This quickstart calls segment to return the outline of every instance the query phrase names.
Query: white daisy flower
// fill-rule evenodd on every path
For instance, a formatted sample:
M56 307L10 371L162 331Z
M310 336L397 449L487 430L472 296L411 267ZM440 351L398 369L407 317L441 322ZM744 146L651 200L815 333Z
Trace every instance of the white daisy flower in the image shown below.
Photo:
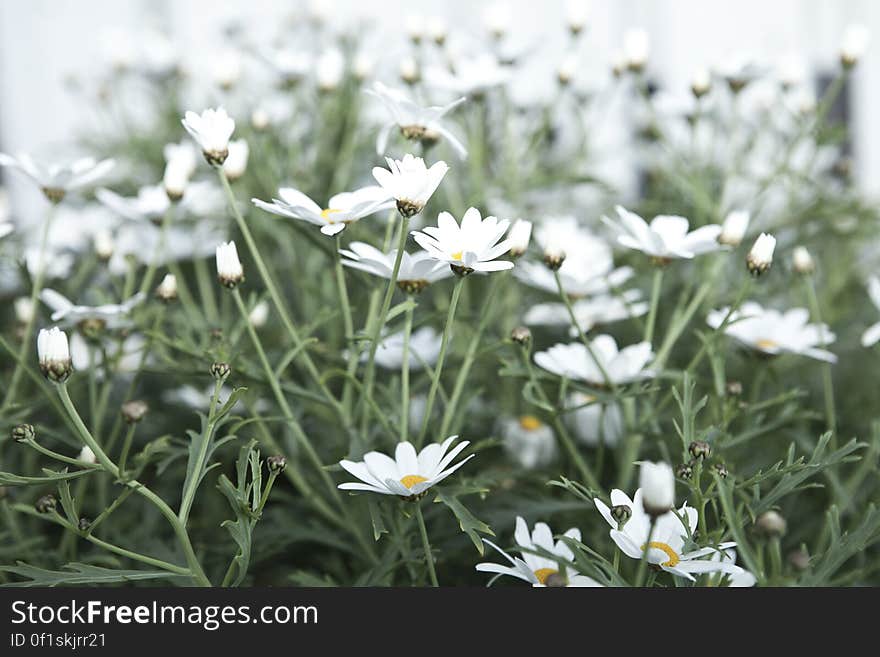
M441 137L446 139L461 159L468 155L465 146L443 124L441 120L448 113L466 100L463 96L443 106L434 106L424 107L416 103L403 91L390 88L378 81L365 92L379 99L391 115L392 120L381 129L377 137L376 148L378 154L385 155L390 132L397 127L406 139L420 142L425 145L435 144Z
M722 543L717 548L708 547L684 553L685 539L697 529L698 511L685 503L679 510L670 510L656 518L654 530L650 531L652 518L644 509L642 503L642 489L637 490L632 500L622 490L614 489L611 493L611 508L598 498L594 498L594 504L611 527L610 536L623 553L634 559L641 560L646 548L648 562L667 572L693 581L695 574L718 572L740 574L744 569L729 562L702 558L736 546L733 542ZM621 525L617 518L626 518ZM650 534L650 543L646 545Z
M235 127L235 122L222 106L215 109L206 109L200 114L188 110L181 122L187 131L200 146L208 163L217 166L222 165L228 155L229 142Z
M525 415L518 418L510 418L502 423L500 431L504 448L509 457L525 469L532 469L544 467L553 462L557 454L556 440L552 428L533 415Z
M414 239L436 260L449 264L455 272L463 275L473 271L488 272L506 270L515 267L512 262L495 260L500 256L507 253L510 248L509 240L501 240L509 226L509 221L490 216L483 219L476 208L471 207L464 213L460 226L449 212L441 212L438 216L438 226L412 232Z
M115 166L115 162L112 158L98 161L92 158L81 158L69 164L61 165L55 164L44 166L35 162L30 155L22 153L14 157L4 153L0 152L0 165L16 169L36 183L47 198L54 203L60 202L68 192L79 190L92 184L106 175Z
M599 368L584 344L579 342L568 344L557 344L545 351L536 353L534 357L535 363L542 368L557 375L585 382L593 386L600 387L606 384L602 371L607 374L611 384L619 385L631 383L653 377L655 373L645 368L654 356L649 342L641 342L618 350L617 344L613 337L604 334L597 336L590 341L591 348L602 368Z
M438 66L430 67L426 73L426 79L430 86L471 97L481 97L491 90L507 82L510 78L511 74L509 70L501 64L496 56L490 53L485 53L472 57L461 57L456 59L451 67L445 66Z
M640 290L633 289L622 292L618 295L610 295L606 294L574 301L572 307L578 326L571 325L571 317L565 304L554 302L533 305L522 319L526 325L569 326L569 334L576 338L580 332L586 333L594 327L644 315L649 309L648 304L644 301Z
M157 223L161 221L170 206L169 196L164 186L144 186L139 189L136 197L124 197L106 188L99 188L95 193L97 200L114 212L131 221L140 221L147 220Z
M411 333L409 344L409 370L420 370L427 366L431 366L436 362L440 352L441 340L436 330L431 327L423 327ZM392 370L398 370L402 367L404 354L404 336L403 331L386 336L382 339L375 354L375 362L378 366ZM360 360L366 361L369 355L365 352Z
M280 78L282 86L290 86L294 85L304 78L312 69L313 65L312 59L306 51L283 48L261 54L263 58Z
M554 586L579 587L601 587L600 583L589 577L578 574L570 564L574 564L574 555L570 548L561 540L554 542L552 531L546 523L537 522L531 534L523 517L517 517L514 538L520 550L521 558L513 557L490 541L483 539L485 543L495 549L510 562L510 566L492 563L481 563L476 566L477 571L511 576L530 583L535 587ZM563 535L577 541L581 541L581 531L576 528L571 528ZM535 554L539 549L555 555L557 559Z
M52 311L51 318L52 322L60 322L67 326L80 325L87 323L91 324L96 328L117 328L126 324L126 320L132 309L144 301L146 297L144 293L139 293L120 304L105 304L98 306L89 306L77 305L55 290L47 288L41 291L40 298Z
M717 239L719 243L729 246L736 247L742 242L750 222L750 214L748 211L736 210L727 214L722 224L722 229Z
M450 436L442 444L436 443L425 446L418 454L412 444L407 441L398 443L394 459L380 452L374 451L364 454L363 461L357 462L346 460L340 461L340 466L363 482L350 482L341 484L337 487L344 490L368 491L388 495L396 495L405 499L415 499L425 494L427 490L453 473L473 457L473 454L451 466L452 461L466 448L470 441L461 441L452 450L448 449L459 436Z
M836 337L825 324L809 324L809 311L804 308L793 308L783 313L773 309L765 309L755 302L746 302L732 314L723 332L741 344L759 352L770 355L785 353L799 354L834 364L837 360L836 355L820 347L833 343ZM712 328L718 329L729 312L727 307L708 313L707 322Z
M396 200L398 210L401 215L410 217L422 211L430 198L436 190L449 168L444 161L438 161L428 168L422 158L406 154L402 160L386 158L388 169L374 167L372 171L374 178L389 195Z
M580 226L576 218L571 216L545 218L535 230L535 240L544 252L564 252L565 258L557 272L567 295L575 297L606 293L621 285L634 274L630 267L614 269L612 251L607 242ZM558 286L553 272L541 262L518 262L514 275L525 284L558 295Z
M877 343L880 338L880 321L871 326L862 334L861 343L863 347L870 347ZM872 302L879 311L880 309L880 278L873 276L868 279L868 293Z
M698 255L716 251L725 247L717 242L723 228L716 224L706 225L689 232L689 221L684 217L669 215L658 215L649 224L638 215L620 206L616 206L618 217L616 221L603 216L602 221L617 233L617 243L627 248L638 251L662 261L677 259L690 259Z
M425 251L410 254L404 251L402 255L398 273L397 284L400 289L408 293L420 292L430 284L451 276L453 272L443 263L438 261ZM343 258L343 265L389 280L392 276L397 254L396 248L386 254L371 245L361 242L354 242L349 245L349 250L339 250Z
M376 186L367 186L354 191L337 194L329 199L328 206L322 209L316 202L298 190L291 188L281 188L278 193L281 199L275 199L270 203L255 198L251 201L258 207L276 215L301 220L321 227L321 232L326 235L333 236L345 229L347 225L355 222L362 218L394 207L394 202L384 188Z
M606 447L614 448L619 444L624 432L624 421L620 406L616 403L605 404L598 402L594 396L579 392L575 392L568 397L567 407L574 410L567 413L567 422L577 439L584 444L591 447L596 447L603 443Z

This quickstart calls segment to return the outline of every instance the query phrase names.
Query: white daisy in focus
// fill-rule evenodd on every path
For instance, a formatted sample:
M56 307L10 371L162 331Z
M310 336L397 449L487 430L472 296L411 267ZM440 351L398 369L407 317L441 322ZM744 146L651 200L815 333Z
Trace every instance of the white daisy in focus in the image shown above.
M451 269L424 251L411 254L404 251L401 258L396 285L402 290L410 294L420 292L429 285L452 275ZM343 265L389 280L392 276L397 254L396 248L386 254L371 245L361 242L352 242L347 250L343 249L339 251L343 258Z
M602 404L594 396L579 392L575 392L569 396L567 405L570 410L567 414L567 421L577 439L587 446L594 447L601 445L612 448L616 447L619 443L624 431L624 421L620 406L616 403Z
M373 167L372 174L378 183L396 202L399 213L406 217L411 217L422 211L430 198L436 190L449 168L442 160L434 163L429 169L422 158L407 153L402 160L386 158L388 169Z
M578 337L580 331L585 333L596 326L641 316L647 313L649 306L643 299L641 290L633 289L622 292L618 295L603 295L574 301L572 308L578 326L573 326L569 312L565 304L554 302L538 304L531 307L522 320L528 325L569 326L569 332L572 337Z
M229 142L235 127L235 122L222 106L215 109L206 109L200 114L188 110L181 122L187 131L199 145L207 162L214 166L222 165L228 155Z
M409 345L409 370L420 370L427 366L431 366L436 362L440 352L441 340L437 332L431 327L423 327L411 333ZM374 362L381 367L392 370L398 370L402 367L404 354L404 336L403 331L386 336L382 339L377 349ZM363 353L361 360L364 361L368 360L368 353Z
M723 228L716 224L706 225L689 232L689 221L684 217L669 215L658 215L649 224L638 215L620 206L616 206L618 217L616 221L604 216L601 220L616 233L618 245L644 253L662 262L666 262L675 259L691 259L695 256L720 250L725 247L717 242Z
M610 526L610 536L623 553L634 559L641 560L647 548L647 562L667 572L694 581L696 574L723 572L737 575L742 573L743 569L730 562L703 558L736 546L733 542L722 543L716 548L710 547L684 552L685 540L697 530L698 511L685 503L679 510L671 510L657 517L653 533L650 529L652 519L642 506L642 489L637 490L632 500L622 490L614 489L611 493L611 508L598 498L594 498L594 504Z
M51 318L52 322L59 322L66 326L76 325L85 328L101 329L105 328L112 329L125 325L128 316L133 309L145 300L146 295L140 292L121 304L105 304L98 306L89 306L77 305L55 290L47 288L41 291L40 298L52 311Z
M834 343L835 337L826 324L809 324L809 310L802 308L795 308L782 312L772 309L765 309L755 302L744 302L740 308L732 313L724 330L725 334L747 347L767 355L777 355L783 353L797 354L834 364L837 360L836 355L821 347ZM729 307L709 312L707 322L713 329L718 329L728 315Z
M332 236L344 230L346 226L362 218L394 207L394 202L382 187L374 186L367 186L354 191L337 194L329 199L327 207L323 208L305 194L293 188L281 188L278 193L281 199L274 199L270 203L255 198L251 201L258 207L276 215L301 220L321 227L321 234Z
M862 334L861 343L863 347L870 347L877 343L880 338L880 321L871 326ZM873 276L869 278L867 287L869 296L875 307L880 311L880 278Z
M507 455L524 469L532 469L545 467L555 460L557 453L556 440L552 428L532 415L525 415L518 418L510 418L501 423L500 431L504 448Z
M458 275L465 275L474 271L487 272L506 270L514 267L513 262L496 260L500 256L506 254L510 248L510 240L501 240L509 226L509 221L490 216L484 219L476 208L471 207L464 213L460 226L449 212L441 212L438 216L438 225L434 227L427 227L420 231L413 231L413 236L417 243L438 261L449 264Z
M371 88L364 91L379 99L391 115L392 120L381 129L377 137L376 148L378 154L385 155L390 132L397 127L405 139L419 142L424 146L434 145L441 137L446 139L459 157L463 159L467 157L467 149L443 124L440 119L466 100L463 96L443 106L424 107L416 103L404 92L390 88L378 81Z
M95 193L96 198L105 206L128 220L135 221L147 220L157 223L161 221L170 206L169 196L164 186L144 186L139 189L136 197L124 197L106 188L99 188Z
M61 165L55 164L44 166L35 162L30 155L22 153L14 157L4 153L0 152L0 167L4 166L16 169L36 183L47 198L54 203L60 202L68 192L79 190L96 182L107 174L115 166L115 162L112 158L99 161L92 158L81 158L69 164Z
M603 586L592 578L579 574L573 569L574 555L570 548L561 540L554 542L552 531L546 523L537 522L531 534L523 517L517 517L514 538L520 550L521 558L513 557L490 541L483 539L485 543L495 549L510 562L510 566L492 563L481 563L476 566L476 571L496 574L496 578L490 579L489 586L498 576L508 575L530 583L535 587L555 586L570 587L598 587ZM580 542L582 533L576 528L571 528L562 535ZM540 550L553 554L556 559L535 553Z
M388 495L395 495L408 500L418 499L425 494L427 490L452 474L476 455L472 454L454 465L450 465L469 443L469 441L459 442L452 450L448 449L459 436L450 436L442 444L436 443L425 446L418 454L412 444L407 441L397 444L394 459L380 452L374 451L366 453L360 462L345 460L340 461L340 466L348 472L358 478L361 482L350 482L339 484L338 488L344 490L365 491Z
M649 342L642 342L620 349L612 336L602 334L597 336L590 341L592 351L598 361L596 362L583 343L557 344L545 351L537 352L534 357L535 363L543 369L562 377L582 381L596 387L605 386L606 382L603 371L607 374L610 384L617 385L632 383L653 377L655 373L645 368L654 356Z

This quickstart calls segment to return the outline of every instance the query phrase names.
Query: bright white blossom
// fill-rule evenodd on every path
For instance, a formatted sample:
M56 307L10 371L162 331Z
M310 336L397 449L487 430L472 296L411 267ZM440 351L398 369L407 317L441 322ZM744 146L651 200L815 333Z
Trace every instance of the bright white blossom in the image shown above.
M649 342L642 342L628 346L619 350L615 339L608 335L598 335L590 341L592 356L583 343L557 344L545 351L537 352L534 357L535 363L542 368L557 375L584 382L596 386L602 386L606 384L603 372L608 375L609 383L618 385L631 383L653 377L655 373L645 368L654 356Z
M629 69L637 71L642 70L647 63L650 53L650 38L646 30L642 28L633 28L626 31L623 38L623 55L625 64Z
M855 65L864 55L870 41L870 32L866 26L858 24L847 26L844 33L840 48L840 59L844 66L850 67Z
M104 205L121 216L132 221L147 221L160 222L170 206L169 196L163 186L154 185L141 187L135 197L124 197L106 188L101 188L95 191L96 198Z
M90 464L97 464L97 459L95 454L91 448L87 445L82 448L77 457L77 460Z
M453 275L451 269L442 262L438 261L424 250L413 254L403 252L398 272L397 283L398 287L408 293L419 292L428 285ZM347 250L340 250L340 254L344 256L343 265L356 269L390 280L392 276L397 254L396 248L386 254L371 245L361 242L352 242Z
M747 301L737 310L732 313L723 332L744 346L768 355L777 355L783 353L797 354L832 363L836 362L837 357L822 347L834 342L835 336L825 324L809 324L809 311L804 308L794 308L784 312L762 308L758 303ZM707 323L713 328L718 329L729 313L729 307L709 312Z
M511 576L530 583L535 587L554 586L577 587L601 587L599 583L591 578L577 573L574 569L574 555L570 548L561 540L554 542L552 530L545 522L536 523L531 533L523 517L517 517L514 538L520 550L521 558L512 556L490 541L484 539L485 543L499 552L510 564L481 563L476 566L477 571ZM580 543L582 534L578 528L571 528L562 535ZM539 551L547 552L555 557L545 556Z
M216 266L218 279L224 286L233 288L241 282L244 278L243 268L238 256L236 246L233 240L222 244L216 247Z
M61 201L66 193L84 188L93 184L105 176L115 165L115 160L109 159L98 161L92 158L81 158L69 164L60 165L56 164L45 166L37 163L30 155L22 153L14 157L4 153L0 152L0 166L10 167L19 171L36 183L47 198L51 201L56 203Z
M549 465L557 456L556 439L552 428L533 415L525 415L518 418L510 418L502 422L500 432L506 454L523 468L528 469L540 468Z
M385 454L375 451L366 453L360 462L345 460L340 461L340 466L348 472L358 478L360 482L342 483L338 487L343 490L367 491L387 495L394 495L408 499L416 498L453 473L473 457L473 454L453 465L453 461L468 445L469 441L459 442L452 450L448 449L459 436L451 436L442 443L429 444L418 453L409 441L398 443L393 459Z
M145 300L145 295L141 293L136 294L121 304L105 304L97 306L89 306L77 305L53 289L46 288L41 291L40 298L52 311L51 318L52 322L61 322L66 326L78 325L84 322L97 322L100 327L115 328L125 325L125 321L132 310Z
M216 109L206 109L201 114L191 111L187 111L181 123L201 148L206 159L211 165L221 165L227 158L230 139L235 128L235 122L222 106Z
M345 60L342 54L338 49L333 48L326 51L319 56L315 64L315 77L318 90L326 93L336 90L342 81L345 73Z
M767 271L771 266L776 243L776 238L769 234L761 233L755 242L747 256L747 266L750 272L755 275L759 275Z
M517 219L514 222L508 234L508 241L510 245L510 256L517 257L523 255L527 250L530 242L532 230L532 222L522 219Z
M178 283L175 275L170 273L165 275L156 289L156 296L165 301L170 301L177 298L178 290Z
M441 212L438 216L438 225L434 227L427 227L420 231L413 231L413 236L417 243L439 262L444 262L452 266L455 271L465 274L473 271L486 272L499 271L513 268L513 262L495 260L500 256L506 254L510 247L509 240L501 240L509 226L509 221L490 216L484 219L476 208L471 207L465 212L460 225L449 212Z
M388 169L374 167L372 171L374 177L387 194L395 200L400 214L410 217L422 211L430 198L436 190L449 168L444 161L438 161L428 168L422 158L407 153L402 160L386 158Z
M706 225L689 232L689 221L684 217L668 215L657 215L649 224L638 215L620 206L616 206L618 217L616 221L606 217L602 218L603 222L616 232L618 245L641 252L659 260L690 259L698 255L719 250L722 246L717 242L723 228L716 224Z
M409 344L409 358L408 362L410 370L419 370L433 365L439 356L441 341L441 337L434 328L427 326L411 332ZM405 353L403 332L398 332L382 338L375 354L375 364L386 369L399 370L402 366ZM367 353L363 353L361 360L366 361L369 357Z
M35 304L31 301L30 297L17 297L13 303L16 320L23 325L33 320L35 311Z
M430 145L442 138L446 139L461 159L467 157L467 150L461 142L442 122L443 117L466 100L463 96L443 106L433 106L425 107L416 103L403 91L390 88L378 81L365 92L379 99L391 115L391 121L382 128L377 136L376 149L378 154L385 155L391 130L397 128L406 139L420 142L425 145Z
M615 295L603 294L574 301L571 305L577 324L573 326L567 305L560 302L550 302L533 305L525 314L523 320L526 325L545 325L568 326L570 336L577 337L581 331L585 333L598 325L604 325L627 319L641 316L647 313L649 306L643 299L642 292L637 289L630 289Z
M39 365L42 372L49 380L58 383L64 382L69 376L72 370L72 366L68 338L65 332L56 327L49 329L41 329L37 337L37 352Z
M376 186L368 186L349 192L337 194L329 199L327 207L323 208L305 194L293 188L281 188L278 193L281 199L275 199L270 203L255 198L251 201L258 207L276 215L301 220L319 226L322 233L329 236L333 236L345 229L347 225L355 222L364 217L393 208L395 203L384 188Z
M189 141L178 143L170 143L165 146L163 152L166 164L163 176L163 185L169 199L179 200L183 197L190 180L196 169L197 163L197 155L195 149Z
M650 516L659 516L671 510L675 502L675 477L671 467L668 463L641 462L639 476L639 487L642 492L642 501L644 509Z
M803 274L808 274L813 272L815 268L815 263L809 251L803 246L797 246L792 253L792 261L794 270L798 273Z
M685 542L697 529L698 511L685 503L679 510L670 510L656 518L653 533L651 529L652 517L643 509L641 489L637 490L633 499L617 488L611 491L611 508L598 498L594 498L594 504L610 526L610 536L623 553L634 559L641 560L647 548L647 562L665 571L692 581L700 574L718 572L740 574L744 569L729 562L703 558L734 547L735 543L721 543L717 548L707 547L685 552ZM619 522L618 518L624 518L623 523Z
M96 231L93 237L93 245L95 253L99 259L106 261L112 258L115 247L115 242L112 233L107 229L101 229Z
M230 141L228 147L228 156L223 164L223 170L229 180L232 181L239 179L246 171L249 155L249 146L246 140L242 139Z
M578 34L582 32L587 25L590 15L590 8L587 0L567 0L565 4L565 17L566 25L573 34Z
M742 242L750 222L750 213L747 211L737 210L729 212L724 220L721 231L717 239L719 243L729 246L736 247Z
M249 322L256 328L264 327L267 322L270 310L269 303L264 299L258 302L251 310L248 316Z

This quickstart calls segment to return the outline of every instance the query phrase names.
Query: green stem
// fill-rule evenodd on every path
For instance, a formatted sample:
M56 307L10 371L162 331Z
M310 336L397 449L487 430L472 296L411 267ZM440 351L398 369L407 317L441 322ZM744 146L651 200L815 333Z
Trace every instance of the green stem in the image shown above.
M147 294L151 287L158 265L158 261L164 255L168 228L171 222L174 210L174 205L172 202L169 206L163 217L160 228L160 232L156 250L146 271L139 290L140 293Z
M836 413L832 369L832 363L823 363L822 374L827 430L833 433L830 443L832 450L837 448ZM819 336L820 346L823 350L828 345L820 311L820 307L814 281L812 276L805 276L805 285L812 315L815 323L819 325Z
M201 444L192 472L189 484L183 493L178 517L182 525L186 527L191 508L206 465L206 460L212 439L217 418L216 414L218 398L224 379L219 377L215 382Z
M414 304L408 307L405 312L405 318L403 340L403 352L401 370L401 404L400 437L401 442L408 440L409 426L410 380L410 354L409 352L414 310Z
M645 328L644 341L653 344L654 331L655 327L660 295L662 287L662 282L664 271L663 266L657 266L654 272L652 282L652 291L651 295L650 308Z
M647 572L648 556L650 549L650 544L653 537L656 524L656 517L652 516L649 530L645 544L642 547L642 557L640 561L635 582L635 586L639 588L643 586L645 580L645 576Z
M438 587L439 585L436 573L433 557L421 508L421 501L416 501L416 513L420 531L422 543L431 583L433 587Z
M352 341L353 341L354 332L351 308L345 280L342 261L340 253L341 245L341 233L337 233L336 238L336 247L334 254L335 275L343 318L344 334L344 341L348 354L348 358L355 358ZM343 385L342 406L347 416L350 411L351 384L347 377Z
M422 425L418 436L417 447L422 444L430 424L433 407L440 383L443 366L454 322L455 313L463 288L465 277L461 275L456 282L450 303L441 342L440 350L431 385L426 403Z

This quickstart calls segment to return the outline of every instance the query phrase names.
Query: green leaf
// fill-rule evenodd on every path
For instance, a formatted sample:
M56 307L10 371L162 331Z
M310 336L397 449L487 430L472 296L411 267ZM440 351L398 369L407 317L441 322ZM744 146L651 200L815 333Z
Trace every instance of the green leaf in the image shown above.
M49 469L43 469L44 477L33 477L21 476L5 472L0 472L0 485L7 486L19 486L44 485L63 480L71 480L100 471L96 468L81 470L70 472L65 471L61 472L53 471Z
M144 580L173 578L182 576L166 571L155 571L111 569L75 562L62 566L66 570L54 571L35 567L19 561L16 566L0 566L0 571L10 573L27 579L23 581L5 583L0 586L13 588L28 587L52 587L66 585L72 586L117 583Z
M382 517L381 512L376 501L372 499L368 499L367 502L368 507L371 518L373 530L374 540L378 541L383 533L389 533L385 526Z
M261 467L259 450L254 449L256 441L252 440L240 450L236 465L237 484L233 485L226 475L221 475L218 481L218 488L227 499L236 519L224 521L221 526L227 529L238 547L238 551L231 562L237 573L234 579L230 582L230 586L239 586L246 576L250 564L252 548L252 532L258 519L255 514L262 490L259 486L261 479L260 471ZM248 475L249 471L251 474L250 483Z
M494 537L494 533L488 525L474 516L456 497L439 493L435 499L435 503L439 502L445 504L454 514L459 522L461 530L469 536L480 555L484 555L484 545L479 534L479 532Z

